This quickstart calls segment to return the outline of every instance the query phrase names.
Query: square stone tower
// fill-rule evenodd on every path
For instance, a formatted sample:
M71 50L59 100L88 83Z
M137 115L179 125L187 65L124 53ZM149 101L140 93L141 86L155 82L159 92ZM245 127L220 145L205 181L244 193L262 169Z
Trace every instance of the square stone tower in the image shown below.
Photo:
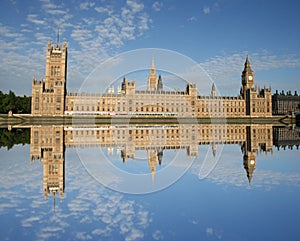
M56 45L54 49L54 47L49 40L48 42L46 56L46 72L45 79L39 80L33 79L32 84L32 95L31 114L36 115L63 115L65 108L66 85L67 77L67 45L65 41L60 47L59 41Z

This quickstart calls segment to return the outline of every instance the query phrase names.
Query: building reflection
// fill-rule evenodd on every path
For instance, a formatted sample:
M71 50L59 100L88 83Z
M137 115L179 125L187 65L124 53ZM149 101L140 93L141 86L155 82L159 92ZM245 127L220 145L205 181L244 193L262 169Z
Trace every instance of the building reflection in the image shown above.
M43 164L43 187L44 197L47 198L51 192L55 198L58 193L60 198L64 198L65 178L65 153L64 126L31 126L30 141L30 161L40 160Z
M273 153L273 144L277 149L294 148L299 148L300 140L300 130L283 127L274 126L271 124L253 124L249 125L237 124L217 125L207 124L196 125L186 124L176 124L174 125L93 125L78 126L74 125L70 126L57 125L45 126L32 126L30 138L30 161L40 160L43 164L43 185L44 197L47 198L51 192L54 197L59 195L60 199L64 197L65 180L65 149L75 147L89 147L98 146L102 148L107 148L108 152L115 148L119 150L121 159L125 164L130 159L134 159L136 151L141 150L145 151L147 155L149 169L153 179L156 171L157 166L162 164L164 150L186 150L186 155L191 156L198 157L198 145L211 145L211 150L214 157L218 151L216 147L220 144L237 144L241 146L243 164L246 172L247 177L250 183L256 168L257 153Z

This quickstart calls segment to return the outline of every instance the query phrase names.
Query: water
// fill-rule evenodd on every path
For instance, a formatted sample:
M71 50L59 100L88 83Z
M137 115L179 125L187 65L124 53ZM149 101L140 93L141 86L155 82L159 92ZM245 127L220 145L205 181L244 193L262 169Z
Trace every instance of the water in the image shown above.
M213 125L121 126L32 126L26 129L1 130L0 168L0 214L1 240L298 240L300 235L300 165L299 158L300 130L289 127L277 127L270 125L236 125L223 126Z

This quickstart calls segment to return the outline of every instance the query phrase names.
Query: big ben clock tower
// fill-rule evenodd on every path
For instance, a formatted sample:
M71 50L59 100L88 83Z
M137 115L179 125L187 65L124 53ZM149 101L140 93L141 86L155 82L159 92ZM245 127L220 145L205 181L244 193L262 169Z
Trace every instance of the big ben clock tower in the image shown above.
M246 95L245 94L248 89L254 89L254 72L251 68L250 62L247 54L246 60L244 65L244 69L242 73L242 95Z

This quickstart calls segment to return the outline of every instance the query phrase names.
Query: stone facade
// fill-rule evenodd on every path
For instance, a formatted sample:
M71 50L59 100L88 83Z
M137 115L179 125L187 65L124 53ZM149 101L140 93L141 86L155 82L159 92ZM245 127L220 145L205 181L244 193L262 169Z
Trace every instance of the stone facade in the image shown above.
M211 94L207 96L199 96L196 85L188 83L183 91L167 91L163 90L163 83L161 75L157 77L153 58L146 90L136 90L136 85L135 81L128 81L125 77L116 94L111 90L106 93L97 93L93 94L79 93L67 93L66 89L67 69L67 45L63 42L62 49L58 43L54 49L50 41L48 43L46 61L46 76L44 80L38 81L33 78L32 91L32 115L52 116L55 115L104 115L155 116L168 116L210 118L225 117L261 117L272 116L272 99L271 88L266 88L260 89L254 87L254 74L247 56L242 76L242 84L240 94L234 97L230 96L217 96L214 85L213 84Z
M34 115L52 115L63 115L65 108L66 92L67 70L67 47L66 42L62 43L62 48L58 42L55 48L52 45L50 41L48 41L46 56L46 72L45 79L40 80L40 81L34 78L32 81L32 96L31 113Z
M296 91L295 92L293 95L290 90L285 94L283 90L279 95L278 91L277 90L276 92L272 97L272 106L273 110L272 110L274 115L285 115L290 114L294 112L300 112L300 97Z

